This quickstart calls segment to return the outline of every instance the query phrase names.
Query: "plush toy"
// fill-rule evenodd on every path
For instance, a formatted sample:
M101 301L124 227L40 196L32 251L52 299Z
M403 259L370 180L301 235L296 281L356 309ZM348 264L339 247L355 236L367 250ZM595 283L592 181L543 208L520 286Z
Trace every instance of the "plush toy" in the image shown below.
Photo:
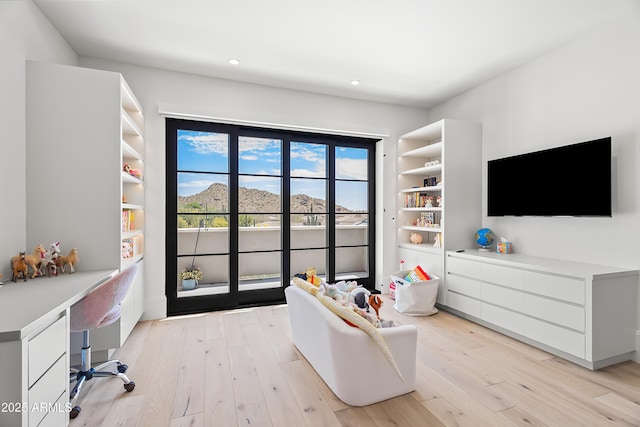
M322 281L317 275L316 277L316 270L314 267L310 267L304 272L298 273L293 276L298 277L316 286L321 286L319 285L323 282Z
M131 172L131 169L129 165L128 164L124 164L123 169L124 172L129 173Z
M373 308L376 313L378 319L380 319L379 309L383 304L383 303L382 299L377 295L371 295L370 294L368 304Z
M131 257L130 251L131 247L130 243L126 242L122 242L122 256L123 258L127 258Z

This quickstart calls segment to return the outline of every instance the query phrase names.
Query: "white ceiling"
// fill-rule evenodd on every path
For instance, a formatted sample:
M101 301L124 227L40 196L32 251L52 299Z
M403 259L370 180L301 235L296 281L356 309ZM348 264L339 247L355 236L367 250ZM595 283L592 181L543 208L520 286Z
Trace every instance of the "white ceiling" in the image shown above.
M367 100L414 106L430 107L542 54L563 45L637 5L636 0L276 0L33 0L58 30L78 55L101 58L190 73ZM227 62L235 57L242 62L234 67ZM351 80L361 80L360 86L351 86Z

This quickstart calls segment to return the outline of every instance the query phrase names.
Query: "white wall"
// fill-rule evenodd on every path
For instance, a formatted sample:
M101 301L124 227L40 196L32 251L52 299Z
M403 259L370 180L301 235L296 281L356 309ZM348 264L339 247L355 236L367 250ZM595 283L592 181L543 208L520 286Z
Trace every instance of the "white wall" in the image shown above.
M248 122L266 122L283 125L330 129L348 132L363 132L388 134L383 143L384 156L377 169L384 170L386 177L395 175L395 146L398 135L426 124L427 110L360 101L342 98L179 73L92 58L80 57L80 66L121 72L141 103L145 114L145 263L148 267L145 272L145 319L160 318L166 316L165 279L165 134L164 119L158 112L159 105L178 105L183 110ZM378 204L381 219L378 231L383 237L376 240L380 248L385 248L387 256L378 256L380 266L377 275L381 284L395 267L395 228L391 219L395 210L395 179L377 183L383 188Z
M613 218L487 218L486 213L486 197L483 197L483 226L491 227L498 236L504 236L513 241L515 251L526 254L640 269L640 207L640 9L638 14L630 15L570 44L442 104L430 110L430 120L446 117L481 122L483 127L483 194L486 194L486 162L492 159L550 147L564 145L608 136L612 136L613 178ZM539 194L544 194L544 185L553 185L553 171L541 170L542 183ZM598 165L593 165L594 180L598 174Z
M30 251L37 242L26 242L26 143L25 100L26 60L57 62L73 65L77 64L77 56L35 5L30 1L0 1L0 127L2 133L0 145L2 152L0 170L0 198L2 205L0 227L0 273L4 274L3 280L8 281L12 278L9 266L9 259L20 251Z

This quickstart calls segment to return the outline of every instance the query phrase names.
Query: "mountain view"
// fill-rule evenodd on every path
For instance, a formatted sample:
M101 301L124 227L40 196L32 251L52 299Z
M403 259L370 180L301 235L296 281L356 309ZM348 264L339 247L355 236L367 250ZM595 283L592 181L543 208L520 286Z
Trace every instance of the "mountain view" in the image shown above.
M228 212L228 186L220 183L214 183L202 192L189 196L178 196L178 212L205 212L209 213ZM277 213L281 211L281 197L276 194L262 190L239 187L239 212L245 212L256 217L255 220L265 223L269 222L269 215L254 215L259 214ZM291 196L291 212L300 214L298 219L302 225L321 225L322 221L317 218L322 213L326 212L326 204L325 200L311 197L305 194L299 194ZM336 220L341 224L350 224L360 223L367 218L367 215L352 211L342 206L336 206L336 213L342 213L347 215L339 215ZM295 217L293 222L297 222Z

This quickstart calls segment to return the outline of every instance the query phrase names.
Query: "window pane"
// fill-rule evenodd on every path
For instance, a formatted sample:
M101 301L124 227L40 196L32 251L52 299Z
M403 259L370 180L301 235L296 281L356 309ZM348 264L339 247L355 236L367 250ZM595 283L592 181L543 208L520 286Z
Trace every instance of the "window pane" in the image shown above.
M292 250L290 260L292 275L302 272L306 272L310 268L315 268L316 272L319 277L326 277L326 270L327 250L323 249L318 249L316 250Z
M282 256L282 252L269 252L265 253L243 253L238 255L239 275L239 290L242 291L257 289L280 287L282 283L280 269Z
M208 216L201 215L199 216L183 216L197 223L200 217L199 227L180 227L181 221L183 217L179 217L179 226L177 238L177 255L184 255L222 253L229 253L228 216L224 215Z
M367 212L368 200L368 182L350 181L335 181L336 195L336 212Z
M178 213L229 213L228 175L219 174L191 173L178 173L178 194L177 199L178 207L177 209Z
M229 148L229 135L221 133L217 133L187 130L177 130L177 142L178 148L177 152L178 166L178 171L229 172L228 152Z
M336 179L349 179L366 181L368 178L367 169L368 171L368 165L367 150L365 149L346 147L337 146L335 150Z
M364 245L368 244L368 219L366 214L345 214L341 215L336 215L336 230L335 235L336 246L359 245Z
M327 177L326 167L327 169L327 146L323 144L316 144L297 142L291 142L290 147L290 175L293 177L310 177L323 178Z
M282 215L259 215L241 214L239 217L239 233L238 237L239 251L244 252L253 251L274 250L278 250L282 248L281 227L281 221Z
M281 191L281 185L282 179L278 177L269 177L239 176L239 205L238 212L243 213L278 213L282 212Z
M229 255L218 255L214 256L205 256L187 257L177 257L177 271L179 273L191 268L192 265L202 271L202 279L198 281L195 289L184 289L181 281L177 276L178 286L178 297L190 297L202 295L229 293Z
M363 247L347 248L336 248L336 280L343 280L369 277L368 264L368 247L364 246Z
M282 141L273 139L248 137L240 136L238 141L239 159L239 174L269 175L275 175L280 176L282 173Z
M314 225L310 224L306 224L294 223L294 220L301 216L303 221L309 221L308 216L296 215L292 215L292 221L290 239L292 248L296 249L309 248L325 248L327 245L327 238L326 219L325 215L316 215L312 216L317 220L318 224Z
M291 199L290 200L290 211L293 213L305 213L309 214L316 213L327 213L326 202L327 181L323 179L301 179L291 179L290 186Z

